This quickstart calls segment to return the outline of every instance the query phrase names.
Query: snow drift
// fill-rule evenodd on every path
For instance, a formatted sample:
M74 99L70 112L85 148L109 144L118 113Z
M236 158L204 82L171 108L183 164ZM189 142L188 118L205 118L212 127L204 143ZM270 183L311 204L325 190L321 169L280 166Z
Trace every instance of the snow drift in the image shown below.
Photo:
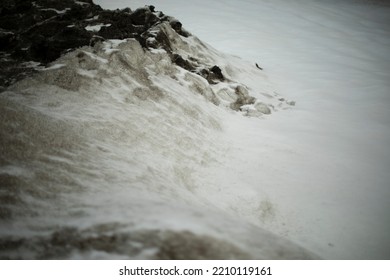
M272 85L258 68L236 57L220 53L189 33L181 34L171 21L160 23L149 28L142 47L138 39L107 40L69 52L45 67L40 67L39 72L12 85L0 94L0 150L0 225L0 258L57 258L206 259L303 259L318 258L304 249L224 210L215 199L219 192L207 186L209 178L202 178L210 165L217 163L229 147L221 138L224 128L222 119L228 116L261 118L265 115L288 108L293 104L275 93ZM259 200L253 214L262 217L272 210L272 205ZM259 194L253 193L244 194L254 198Z

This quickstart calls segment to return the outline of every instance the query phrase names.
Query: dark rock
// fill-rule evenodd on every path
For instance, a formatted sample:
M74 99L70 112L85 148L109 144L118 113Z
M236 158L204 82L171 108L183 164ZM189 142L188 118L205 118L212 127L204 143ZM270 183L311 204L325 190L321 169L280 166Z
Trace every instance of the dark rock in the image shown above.
M32 1L16 0L2 0L0 4L0 7L1 11L0 15L8 15L12 14L25 13L29 11L33 6L31 2Z
M9 55L3 52L0 52L0 92L4 90L11 85L17 81L22 79L30 75L35 71L32 66L27 65L22 62L24 61L14 59Z
M181 67L189 71L193 71L194 70L194 66L187 60L183 59L179 54L173 54L172 58L172 62Z
M170 20L170 24L173 29L180 35L184 37L189 37L190 34L186 31L183 29L182 28L182 23L176 19L175 20L174 18Z
M182 23L179 21L175 19L174 18L171 22L170 20L170 24L173 29L178 33L180 33L182 29Z
M89 8L85 8L84 6L76 4L73 4L71 7L70 11L66 12L65 16L63 17L66 19L79 20L83 20L92 16L91 10Z
M132 12L132 10L128 7L126 8L125 8L121 10L123 14L124 13L131 14Z
M131 14L131 18L134 24L139 25L146 25L148 28L157 22L158 22L158 20L157 16L152 13L149 7L145 6L147 7L137 9Z
M149 37L148 38L153 38L155 39L156 42L154 43L157 47L158 48L162 48L170 54L172 53L172 48L170 40L167 34L161 30L160 30L155 37L153 37L153 34L148 34ZM146 38L144 38L142 39L148 41L148 39ZM148 45L147 43L146 45Z
M29 40L34 41L36 35L41 35L47 38L50 38L65 29L69 29L67 26L71 25L73 23L70 21L55 20L51 21L47 21L41 24L33 26L33 27L28 30L24 36L29 39Z
M27 1L19 0L20 1L15 1L14 11L12 12L17 13L26 13L32 9L33 7L31 1Z
M99 22L110 23L114 23L116 24L118 28L125 28L128 26L133 24L133 22L131 18L131 14L132 13L124 12L124 10L117 10L115 11L105 10L99 13L98 23Z
M86 8L94 7L98 7L100 6L94 4L92 0L78 0L77 3L73 0L63 0L59 1L55 0L34 0L35 6L43 9L50 8L55 9L61 11L71 7L73 5L77 5Z
M179 21L156 11L152 5L137 9L133 11L129 8L119 10L104 10L99 6L94 4L92 0L63 0L59 1L51 0L37 0L33 1L21 0L1 0L0 5L0 51L5 51L5 55L13 55L8 58L19 66L28 61L34 61L44 64L51 62L65 53L85 45L93 45L106 39L117 39L136 38L144 48L162 48L170 54L172 62L189 71L193 71L199 66L195 60L187 60L173 52L169 36L162 29L157 33L148 29L159 23L169 22L171 26L179 35L188 37L189 33L185 31ZM23 66L14 71L12 62L8 63L6 67L0 68L0 88L3 88L22 76ZM207 70L208 82L214 82L222 77L221 73ZM87 31L86 26L104 24L99 31Z
M215 75L218 79L223 80L224 78L223 73L222 75L222 70L217 66L216 65L214 66L210 69L211 72L215 74Z
M159 20L164 21L163 19L166 17L164 13L160 11L157 13L157 16L161 19Z
M147 30L146 26L140 25L134 25L131 14L121 11L114 11L116 12L109 11L105 11L100 14L98 22L103 22L112 24L110 26L106 26L101 28L98 34L103 37L107 39L116 39L133 38L141 34Z
M40 22L47 19L58 16L58 13L56 11L52 10L42 10L38 12L34 18L34 21L35 23Z
M0 17L0 28L7 30L14 31L16 31L18 26L19 26L21 18L19 15L6 15Z
M72 28L65 28L59 32L48 38L43 36L36 36L36 39L32 43L30 49L30 55L33 60L37 60L41 62L46 63L50 62L56 59L67 50L79 47L84 45L88 45L92 37L92 34L81 28L74 27Z
M211 84L215 84L219 82L224 80L224 75L223 77L222 71L219 67L215 65L209 69L204 68L197 72L197 74L198 74L204 78Z
M94 46L98 43L105 41L105 38L97 35L93 35L91 39L90 40L89 44L90 46Z
M93 3L94 5L93 0L79 0L79 2L82 2L93 5Z
M130 36L126 36L127 34L122 31L114 25L110 25L112 26L103 26L98 33L98 35L106 39L122 39Z
M0 31L0 50L3 51L12 49L15 46L16 42L15 34L13 32L9 32L1 30Z

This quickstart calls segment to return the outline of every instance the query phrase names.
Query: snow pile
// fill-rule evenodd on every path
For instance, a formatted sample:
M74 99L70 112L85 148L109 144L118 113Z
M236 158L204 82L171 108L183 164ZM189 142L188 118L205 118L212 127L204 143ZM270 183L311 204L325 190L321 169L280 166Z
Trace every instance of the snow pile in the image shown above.
M224 118L247 118L241 115L254 115L257 122L267 114L291 107L273 89L266 76L256 67L236 57L221 54L192 35L182 36L165 21L149 32L156 35L156 41L148 40L153 45L146 49L135 39L105 41L68 53L37 74L15 84L0 94L1 117L0 126L1 165L0 258L148 258L171 259L242 259L259 258L274 259L317 258L313 254L218 207L219 202L210 198L216 195L212 185L205 184L210 177L202 178L202 174L219 161L230 147L223 138ZM260 202L259 215L266 215L268 205ZM160 38L168 38L168 45L160 45ZM191 72L182 66L191 65Z
M95 46L81 48L44 67L40 65L39 74L17 84L0 94L0 254L2 258L277 258L318 258L312 254L268 232L272 232L303 246L322 258L335 259L389 259L390 152L389 101L389 11L383 1L250 0L246 1L194 1L183 5L175 0L156 1L159 8L178 17L187 28L218 49L244 57L249 63L231 55L225 55L205 44L182 28L181 23L147 7L132 12L128 9L109 12L97 9L75 29L93 36L85 27L104 23L97 35L114 40L101 41L94 37ZM103 7L124 8L128 1L101 1ZM145 23L142 27L117 24L129 20ZM115 13L127 13L120 22L111 21ZM2 65L13 65L12 61L1 53ZM9 33L1 31L5 39L12 39ZM34 68L37 64L30 62L27 67ZM71 26L75 24L69 21L61 24ZM131 3L144 5L143 0ZM28 50L20 44L21 52Z
M390 241L388 233L390 229L390 175L388 171L390 164L390 112L388 108L390 87L390 15L388 1L354 0L337 1L333 0L274 0L220 1L216 0L188 2L184 5L176 0L155 0L155 4L166 12L174 15L181 20L184 26L204 41L221 51L237 55L262 67L278 93L297 102L294 109L277 113L263 121L250 118L223 118L224 134L219 140L228 142L229 150L219 157L219 161L202 176L208 180L204 194L226 211L290 239L328 259L390 259ZM123 0L108 1L96 0L104 7L123 7L127 1ZM271 210L272 215L263 215L264 219L257 219L256 208ZM144 1L136 0L131 3L142 5ZM215 196L209 189L216 190Z

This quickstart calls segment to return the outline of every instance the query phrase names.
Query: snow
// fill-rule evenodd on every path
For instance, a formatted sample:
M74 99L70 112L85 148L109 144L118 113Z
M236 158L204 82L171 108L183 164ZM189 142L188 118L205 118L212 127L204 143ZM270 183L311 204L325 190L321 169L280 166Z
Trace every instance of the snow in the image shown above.
M83 51L83 53L93 60L96 60L102 63L107 64L108 62L109 61L105 58L103 58L91 52L87 51Z
M108 27L112 25L110 24L105 24L102 23L94 25L89 25L84 28L88 31L99 32L102 27L105 26L103 27Z
M66 12L70 10L70 8L67 8L63 10L59 10L52 8L48 8L44 9L39 9L42 11L52 11L57 12L55 13L62 15L60 14L65 14Z
M66 64L58 63L45 68L36 68L37 70L42 71L47 71L60 69L66 66Z
M222 120L232 115L243 119L242 113L233 113L231 109L215 105L219 97L205 79L173 64L167 52L147 52L134 38L122 42L112 41L118 52L107 53L105 44L80 48L61 57L56 63L68 65L55 71L45 71L19 82L0 95L4 121L0 123L1 140L17 144L9 144L6 161L17 162L22 155L24 168L31 173L22 175L4 175L6 180L28 176L35 193L51 193L50 199L44 199L26 194L27 205L17 210L26 213L9 223L2 221L0 237L25 238L37 245L6 253L11 258L45 256L59 257L51 246L49 252L41 252L37 235L52 244L52 234L64 237L69 242L67 258L80 258L79 250L86 251L83 256L92 258L126 256L133 258L144 256L156 258L155 253L168 246L176 250L177 242L183 242L184 258L280 258L295 259L318 258L318 256L235 215L231 215L204 196L204 184L210 177L209 170L222 159L229 146L225 144ZM253 72L251 65L237 58L221 54L193 39L191 46L165 23L160 26L172 40L174 49L180 49L185 57L197 54L202 64L218 60L227 78L223 86L227 88L245 87L234 76L243 70L255 80L259 75L258 71ZM110 242L108 252L99 246L88 249L78 247L87 238L104 238L108 235L117 237L118 242ZM15 125L23 134L17 136L12 132ZM9 173L9 167L0 168L0 175ZM232 63L241 63L243 68L236 69ZM216 195L210 184L210 197ZM23 155L18 151L25 146ZM198 251L199 246L207 251ZM12 142L16 136L19 142Z
M89 5L89 3L78 1L74 1L76 5L77 4L82 6Z
M229 210L242 218L263 226L303 245L325 258L350 258L355 259L388 258L390 250L389 232L390 178L388 171L390 160L389 98L390 86L390 57L388 53L390 42L390 14L388 6L375 5L373 1L250 1L208 1L182 4L172 1L154 1L156 8L179 19L185 28L219 50L237 55L262 67L274 86L276 92L297 103L294 109L273 114L264 120L233 118L224 121L226 140L231 148L224 162L217 164L210 172L210 184L215 189L223 189L214 196L210 189L205 190L205 195L225 210ZM255 189L276 208L274 217L262 222L256 221L246 200ZM126 7L127 1L101 1L96 2L107 8ZM144 5L143 1L132 1L134 7Z
M81 75L92 79L96 77L97 73L97 70L89 70L79 69L78 68L77 73Z
M89 21L98 20L99 16L98 14L97 16L95 16L91 18L84 20L88 22Z
M112 40L107 40L103 42L104 47L102 48L105 50L106 54L111 54L115 52L119 51L118 46L122 43L126 42L127 41L126 39L122 40L116 39L110 39Z
M23 67L32 68L36 68L38 69L43 66L40 66L40 62L30 61L27 62L23 63L22 64Z
M185 28L207 43L202 43L195 37L183 38L163 26L175 43L172 47L184 57L195 56L207 64L220 66L227 80L210 86L204 78L171 64L168 54L160 49L146 53L134 39L105 42L100 49L88 47L67 54L52 65L59 71L42 71L37 76L21 81L0 95L2 141L13 143L5 155L15 155L12 159L6 158L7 165L0 167L0 175L16 184L28 178L35 185L34 196L21 197L31 204L21 205L22 217L10 223L2 221L0 237L9 234L33 238L54 232L65 233L67 228L75 229L73 244L81 244L92 236L113 236L112 249L81 252L76 248L67 258L126 258L134 250L132 257L153 257L159 242L169 246L169 240L162 237L170 232L181 233L172 237L175 241L187 235L186 244L199 244L199 240L187 234L195 234L219 256L228 257L225 252L233 252L233 257L265 259L282 258L367 259L389 258L390 153L389 100L390 76L388 49L390 44L388 8L363 2L255 0L239 1L197 1L184 4L172 0L156 1L156 8L179 19ZM258 99L253 105L244 105L239 112L229 109L238 89ZM129 1L95 0L105 8L124 8ZM132 8L145 5L140 1L132 1ZM147 245L150 240L159 240L152 246ZM221 53L208 45L213 46L231 55ZM123 250L116 250L116 239ZM296 243L313 253L303 251ZM24 250L35 250L33 244ZM256 69L255 62L265 69ZM15 126L22 132L15 135Z

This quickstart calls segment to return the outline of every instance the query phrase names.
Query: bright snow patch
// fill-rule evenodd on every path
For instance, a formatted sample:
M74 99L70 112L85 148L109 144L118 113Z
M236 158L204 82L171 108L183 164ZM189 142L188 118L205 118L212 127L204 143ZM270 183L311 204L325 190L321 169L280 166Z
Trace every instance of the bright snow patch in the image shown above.
M116 39L110 39L112 40L107 40L103 42L103 50L105 50L105 53L108 54L113 54L111 53L115 52L119 51L118 46L122 43L126 42L127 41L126 39L122 40Z
M46 68L38 69L41 71L47 71L60 69L66 66L66 64L58 63L59 64L54 64Z
M46 9L41 9L39 10L46 11L53 11L57 13L58 14L64 14L71 9L69 8L67 8L63 10L59 10L52 8L44 8Z
M89 25L84 28L88 31L99 32L100 30L103 26L108 27L112 25L110 24L105 24L99 23L101 24L93 25Z
M89 3L78 1L74 1L75 3L82 6L89 5Z
M91 18L84 20L87 21L91 21L96 20L100 17L99 16L98 14L97 16L95 16Z

